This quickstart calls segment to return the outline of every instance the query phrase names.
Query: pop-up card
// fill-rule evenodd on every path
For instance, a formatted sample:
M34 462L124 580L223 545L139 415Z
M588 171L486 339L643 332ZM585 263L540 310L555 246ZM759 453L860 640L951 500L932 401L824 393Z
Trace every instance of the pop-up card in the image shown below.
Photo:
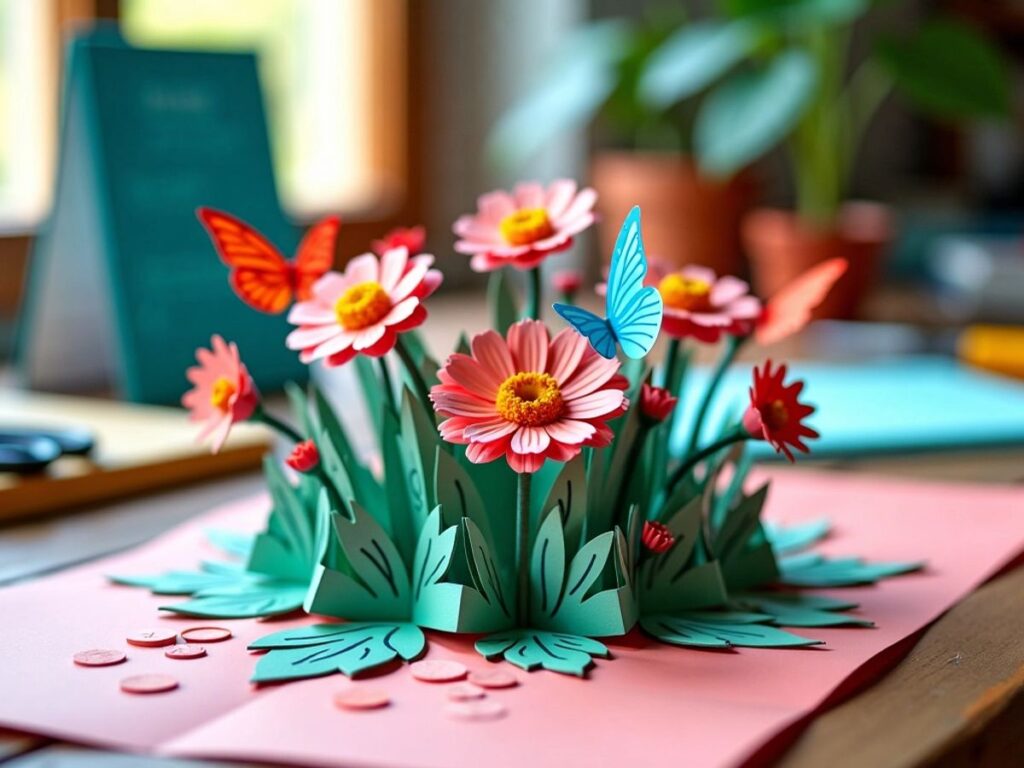
M532 182L481 197L477 211L455 222L456 251L471 256L473 269L491 273L492 328L472 329L443 361L434 360L420 335L431 296L443 280L434 258L405 243L357 256L341 271L307 275L301 253L283 281L277 261L266 259L258 232L231 214L207 208L199 212L242 300L258 311L288 303L292 330L283 343L305 364L355 367L365 400L345 407L368 409L377 440L375 456L357 453L340 412L315 388L290 387L291 417L270 414L235 342L214 335L211 348L199 348L183 401L215 451L236 422L254 420L275 428L293 446L283 464L268 456L265 470L272 508L264 528L250 543L222 534L219 541L244 555L244 566L215 562L156 575L116 575L115 580L167 595L166 612L212 618L266 617L301 611L326 619L255 638L252 681L266 683L342 673L349 676L423 655L430 631L473 635L479 656L523 668L584 676L595 658L610 655L605 640L639 629L665 646L788 648L817 645L816 628L869 625L872 617L847 613L855 601L816 594L807 589L868 584L919 568L920 562L877 562L850 552L839 557L815 550L829 530L827 515L798 525L768 525L761 516L771 487L749 483L749 443L763 443L791 462L819 436L806 422L814 410L785 366L769 360L752 367L744 407L710 421L719 384L740 349L758 338L776 340L800 330L846 265L830 262L764 302L742 280L693 266L669 271L645 254L641 210L628 213L609 263L603 313L576 307L571 282L562 281L554 313L545 313L540 264L593 222L594 192L562 179L546 187ZM698 344L721 344L723 359L698 393L688 423L675 424L691 355ZM511 291L507 270L524 272L525 297ZM682 447L669 439L682 428Z

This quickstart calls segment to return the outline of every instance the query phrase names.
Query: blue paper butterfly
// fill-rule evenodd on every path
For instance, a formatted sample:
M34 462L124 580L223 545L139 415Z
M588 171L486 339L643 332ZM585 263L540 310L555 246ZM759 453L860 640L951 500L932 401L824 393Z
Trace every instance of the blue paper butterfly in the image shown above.
M657 289L643 284L648 269L641 231L640 208L635 205L625 219L618 235L611 261L606 294L606 320L577 306L555 303L553 309L586 338L598 353L608 359L615 358L617 344L621 345L623 352L631 358L638 359L649 353L654 344L661 326L663 311L662 299Z

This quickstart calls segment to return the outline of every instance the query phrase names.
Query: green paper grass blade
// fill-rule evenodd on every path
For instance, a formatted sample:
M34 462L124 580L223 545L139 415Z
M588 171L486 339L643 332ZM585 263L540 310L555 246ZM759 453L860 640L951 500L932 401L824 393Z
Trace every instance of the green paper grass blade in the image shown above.
M430 419L423 411L423 407L407 388L403 390L401 413L401 439L399 443L399 451L405 471L406 486L410 501L410 506L417 529L421 527L428 514L438 504L433 496L434 461L440 438Z
M572 560L563 590L563 595L550 618L535 616L535 624L545 628L591 636L620 636L629 631L636 622L637 610L633 590L625 560L625 540L619 531L609 531L595 538L582 547ZM614 557L615 586L592 594L607 569L609 557Z
M503 567L495 561L491 547L477 526L471 519L465 518L462 522L465 545L468 551L468 561L471 565L471 573L476 589L487 603L498 608L510 620L513 615L512 611L514 594L514 589L509 569Z
M264 459L264 471L273 505L266 531L257 535L246 566L248 570L286 580L307 581L318 556L316 534L316 508L308 506L302 502L295 487L290 484L273 457L269 456Z
M857 604L798 592L748 592L735 595L735 599L741 604L770 615L773 623L781 626L802 627L827 627L846 626L869 627L874 626L873 622L843 613L842 612L856 607Z
M323 624L290 629L258 639L248 647L253 650L269 649L268 653L259 658L251 680L257 684L315 677L340 672L350 677L399 658L409 661L419 657L426 648L426 638L417 626L407 623L352 623L348 624Z
M389 409L381 417L380 441L383 470L383 496L386 500L391 524L391 537L406 564L412 563L416 545L416 518L413 513L411 497L406 481L404 464L401 453L401 438L398 418Z
M241 575L234 573L224 573L200 571L170 571L163 574L144 576L135 576L113 575L107 577L111 582L122 585L148 589L155 595L190 595L201 590L237 584Z
M209 589L196 593L191 600L159 607L160 609L184 615L209 618L235 619L274 616L293 612L301 608L308 587L303 583L273 580L267 582L261 580L231 587Z
M363 355L357 355L352 362L355 366L356 375L376 434L380 435L383 428L383 419L387 401L384 396L384 391L382 383L379 378L373 360Z
M542 668L551 671L582 677L593 662L593 656L606 657L610 655L606 646L590 638L568 634L527 629L519 629L488 636L474 644L478 652L489 660L502 658L526 671Z
M780 555L786 555L800 551L816 543L828 535L832 524L826 519L821 519L804 523L788 526L764 522L765 533L774 551Z
M716 555L722 559L726 559L746 545L758 527L761 513L767 498L769 483L765 483L759 489L749 496L745 496L735 507L727 511L721 527L713 532L712 547Z
M660 641L674 645L704 648L756 647L803 647L822 644L822 641L806 638L769 626L753 623L748 620L736 621L735 615L725 611L718 617L704 611L696 614L656 615L641 618L640 624L645 631ZM740 615L749 618L749 613Z
M565 573L565 550L560 512L557 507L550 511L542 523L536 537L532 552L529 575L531 612L538 616L545 617L553 616L558 611Z
M293 382L288 381L284 388L290 404L294 420L300 433L307 438L314 437L316 430L311 415L307 396L303 388ZM310 388L314 388L311 383Z
M372 474L362 463L354 450L343 426L328 400L319 390L313 389L316 419L319 426L317 444L321 454L322 466L342 496L342 501L347 502L354 499L369 509L379 497L380 489ZM387 525L387 521L383 519L382 524Z
M873 584L882 579L913 572L923 567L924 562L885 562L871 563L858 558L848 558L832 559L821 557L813 559L796 556L780 560L780 583L787 586L819 588L853 586Z
M208 540L211 544L227 554L243 559L249 556L254 545L254 534L244 533L219 529L210 529L205 532Z
M488 302L491 312L491 324L493 329L504 336L511 325L520 319L520 312L516 298L511 287L509 278L504 269L493 271L489 277L487 292Z

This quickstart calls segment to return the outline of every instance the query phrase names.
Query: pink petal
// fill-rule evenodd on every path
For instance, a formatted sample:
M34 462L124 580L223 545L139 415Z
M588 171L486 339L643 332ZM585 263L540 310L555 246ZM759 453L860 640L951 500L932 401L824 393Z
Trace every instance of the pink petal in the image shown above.
M341 329L337 324L320 326L302 327L291 332L286 339L286 346L290 349L303 349L321 344L337 335Z
M515 423L507 421L499 416L489 420L479 422L466 428L464 432L465 437L473 442L492 442L515 432L519 426Z
M716 283L716 273L709 268L697 265L686 265L678 273L683 277L695 280L700 280L712 286Z
M347 274L343 275L333 271L324 274L313 286L313 293L316 300L332 307L334 303L353 283L352 279Z
M453 224L453 232L461 238L489 245L496 245L504 242L496 225L482 221L481 219L473 216L462 216Z
M594 189L588 187L580 191L579 193L557 219L553 222L557 228L565 221L570 221L590 212L593 208L596 202L597 194Z
M489 330L474 336L470 343L473 356L482 366L492 372L495 379L502 381L513 375L516 371L511 353L507 344L502 336L495 331Z
M522 209L542 208L544 205L545 197L544 190L541 184L534 182L524 182L517 185L514 190L514 196L517 208Z
M212 436L211 452L215 454L218 454L229 435L233 422L230 416L225 416L217 427Z
M569 378L575 373L588 347L588 341L570 328L566 328L558 333L551 343L548 364L548 371L556 380L560 386L564 385Z
M723 309L736 319L744 319L753 320L759 318L762 312L762 305L759 299L754 296L745 296L731 303Z
M576 192L577 186L576 181L569 179L559 179L552 182L548 187L545 207L551 220L559 219L564 213Z
M537 251L546 254L554 251L565 250L572 242L572 236L574 233L559 228L554 234L547 238L537 241L532 244L532 248ZM576 231L580 231L586 227L581 227Z
M521 474L531 474L538 471L543 465L545 459L544 455L532 454L521 454L513 451L510 446L506 453L506 459L511 469L515 472Z
M365 253L356 257L349 261L345 268L345 276L349 278L352 284L356 284L370 281L379 282L379 263L377 257L371 253Z
M516 208L515 203L511 195L501 189L481 196L478 200L479 220L485 223L497 225L505 217L515 212Z
M381 258L380 267L380 283L383 289L389 293L393 291L405 270L408 260L408 252L405 246L387 250Z
M333 324L338 321L333 310L315 301L296 303L291 309L288 315L288 322L297 325L312 325Z
M529 372L542 372L546 371L549 341L548 333L545 326L542 322L533 320L524 320L511 325L508 334L508 344L518 371Z
M543 427L537 427L521 426L511 438L510 447L512 451L521 454L542 454L548 448L551 439Z
M597 418L613 412L623 404L624 396L620 390L601 390L567 402L565 416L576 419L584 419Z
M561 419L544 427L551 439L561 443L572 445L579 445L594 435L596 431L595 427L587 422L569 419Z
M493 402L499 387L504 380L494 371L483 366L471 357L461 354L454 354L449 357L445 367L448 373L455 381L470 392L489 401Z
M370 348L384 337L386 331L386 327L382 322L360 330L353 341L352 346L355 350L366 350Z
M309 363L327 356L342 352L350 348L355 338L355 334L351 332L339 329L338 335L331 339L310 350L304 350L300 358L305 363Z
M415 297L410 297L395 305L388 314L382 319L381 324L385 326L395 325L411 316L419 304L419 299Z
M466 450L466 457L473 463L487 463L493 461L506 452L507 447L505 441L499 441L492 443L473 443L469 444Z
M426 274L416 294L419 298L423 299L432 295L441 284L443 280L443 274L438 270L430 269Z
M431 399L438 410L456 416L488 419L495 417L495 407L493 402L487 402L473 396L467 392L444 391L439 387L435 387L431 393Z
M607 359L595 353L579 367L577 371L561 389L562 396L567 400L581 397L599 389L615 375L620 367L617 359Z
M749 293L749 285L744 281L738 278L731 276L724 276L712 285L709 299L714 306L722 306L742 297Z
M401 301L410 295L420 285L434 260L433 255L423 254L413 258L407 272L398 283L393 291L389 292L390 297L393 302Z

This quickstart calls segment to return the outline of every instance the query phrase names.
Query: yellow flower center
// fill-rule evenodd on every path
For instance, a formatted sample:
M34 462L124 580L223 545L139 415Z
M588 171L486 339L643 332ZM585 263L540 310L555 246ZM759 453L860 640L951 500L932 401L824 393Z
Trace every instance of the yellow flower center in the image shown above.
M677 274L670 274L662 279L657 288L666 306L676 309L691 311L703 311L710 308L710 299L711 285L706 281Z
M766 422L770 430L778 430L785 427L789 419L789 414L785 403L781 400L777 399L762 409L762 420Z
M214 381L210 397L210 404L225 414L230 409L230 401L237 391L233 383L226 377L220 377Z
M497 411L506 420L524 426L538 426L550 423L558 419L564 410L564 402L556 379L548 373L522 372L508 377L499 387L496 402Z
M519 210L503 218L500 224L500 231L503 237L510 245L527 245L550 236L554 231L546 210L542 208L532 208Z
M374 281L368 281L351 286L335 303L334 310L339 324L347 330L354 331L369 327L383 319L390 311L392 307L391 301L387 293L380 284Z

